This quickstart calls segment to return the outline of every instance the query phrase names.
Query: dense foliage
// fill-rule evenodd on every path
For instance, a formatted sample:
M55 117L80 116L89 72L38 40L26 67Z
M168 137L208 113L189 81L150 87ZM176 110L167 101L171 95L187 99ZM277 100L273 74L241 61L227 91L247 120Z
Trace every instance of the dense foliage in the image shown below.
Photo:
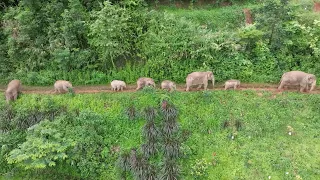
M0 82L7 83L10 79L17 78L22 80L23 84L36 85L51 85L55 80L60 79L70 80L75 84L103 84L115 79L121 79L133 84L139 76L149 76L158 81L165 79L170 79L182 84L187 74L197 70L213 70L218 81L234 78L249 82L278 82L282 73L291 70L301 70L320 75L319 51L320 47L319 37L320 15L312 12L312 1L304 1L299 4L290 3L286 0L267 0L261 4L235 5L223 8L213 7L200 9L190 6L183 10L171 8L149 8L153 1L134 0L114 1L90 0L52 0L48 1L36 0L23 0L19 1L5 1L0 12L0 19L2 23L0 30L0 55L1 61ZM250 8L255 22L253 25L245 26L243 8ZM238 1L228 1L234 3Z
M268 92L243 91L177 92L170 93L148 89L140 92L130 93L97 94L55 95L22 95L16 102L6 105L4 100L0 99L0 177L6 179L22 177L26 179L171 179L265 179L269 176L276 179L316 179L319 175L319 166L320 162L318 157L320 145L319 140L319 112L320 96L315 94L282 93L276 96Z

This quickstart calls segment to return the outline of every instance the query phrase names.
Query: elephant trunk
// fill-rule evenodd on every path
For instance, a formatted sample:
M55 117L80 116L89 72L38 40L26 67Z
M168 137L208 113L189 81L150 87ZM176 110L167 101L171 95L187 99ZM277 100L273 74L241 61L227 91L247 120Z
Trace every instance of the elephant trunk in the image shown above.
M311 92L314 88L315 90L316 84L316 79L315 79L312 84L310 90Z
M214 74L212 77L212 83L214 89L215 78L214 80Z

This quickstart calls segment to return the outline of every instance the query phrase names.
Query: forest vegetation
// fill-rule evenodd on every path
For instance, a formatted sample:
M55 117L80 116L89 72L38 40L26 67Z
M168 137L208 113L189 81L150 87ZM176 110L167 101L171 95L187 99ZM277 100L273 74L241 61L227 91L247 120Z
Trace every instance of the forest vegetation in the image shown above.
M1 3L0 19L2 23L0 29L0 83L5 84L14 78L19 79L26 85L52 85L55 80L61 79L70 80L74 85L95 84L106 84L115 79L121 79L128 83L133 83L141 76L152 77L158 83L164 79L169 79L179 83L184 83L186 75L191 72L199 70L209 70L214 72L218 83L231 78L239 79L243 82L255 82L278 83L282 73L292 70L301 70L319 76L320 68L319 58L320 50L319 36L320 32L319 13L313 10L313 0L300 0L289 1L285 0L249 1L226 0L209 1L202 0L188 1L159 1L127 0L120 1L86 0L23 0L19 1L7 0ZM243 9L249 9L252 15L253 24L246 25ZM199 2L208 3L199 7ZM233 6L222 6L224 4Z

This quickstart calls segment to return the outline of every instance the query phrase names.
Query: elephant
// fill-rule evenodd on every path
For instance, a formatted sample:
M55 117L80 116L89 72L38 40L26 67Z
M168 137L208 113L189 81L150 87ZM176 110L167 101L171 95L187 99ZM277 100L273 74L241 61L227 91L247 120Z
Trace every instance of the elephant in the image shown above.
M310 85L311 87L309 91L310 93L316 86L316 76L312 74L310 74L300 71L291 71L283 74L280 81L280 86L279 84L278 90L280 90L286 85L300 85L300 92L303 92L308 90Z
M55 94L56 92L60 93L64 92L68 92L68 90L73 88L71 83L69 81L61 80L57 80L54 85L55 92L54 90Z
M230 88L237 89L235 88L240 87L240 82L241 81L232 79L227 81L226 80L224 87L225 85L225 90L229 89Z
M17 99L18 95L21 91L21 81L19 80L13 80L9 82L7 89L5 92L6 101L8 104L10 100L15 101Z
M119 91L120 89L122 92L125 87L126 89L126 83L123 81L117 80L113 80L111 83L111 90L114 91Z
M162 89L166 89L170 91L175 90L176 90L176 84L173 82L169 80L164 80L163 82L162 80L161 87Z
M155 83L153 79L152 78L144 77L140 77L137 81L137 86L136 90L138 90L144 87L145 86L150 86L155 87Z
M215 82L214 76L212 71L207 71L205 72L195 72L188 74L187 78L186 79L186 91L189 91L190 87L194 85L198 85L197 89L200 89L203 83L204 87L204 90L207 90L208 82L208 80L211 80L212 82L213 87L214 85L214 80Z

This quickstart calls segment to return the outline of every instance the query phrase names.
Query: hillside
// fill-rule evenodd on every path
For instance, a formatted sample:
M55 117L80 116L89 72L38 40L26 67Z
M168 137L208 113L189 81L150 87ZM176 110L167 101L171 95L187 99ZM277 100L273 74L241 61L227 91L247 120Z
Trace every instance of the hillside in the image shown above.
M120 179L121 175L131 180L136 174L135 170L127 170L125 174L121 173L121 166L117 166L118 158L123 157L133 148L137 149L137 154L148 154L151 150L142 148L144 143L148 143L148 139L144 133L149 121L145 118L150 117L150 108L154 108L156 115L154 121L156 130L163 133L163 123L164 109L173 108L168 104L174 104L178 114L177 121L176 145L166 145L160 133L156 141L155 154L147 157L146 162L154 168L156 177L162 176L169 172L163 169L167 153L179 153L178 158L173 158L173 166L178 166L178 174L181 179L232 179L236 178L251 179L265 179L270 176L274 179L316 179L319 175L319 145L319 95L288 93L274 95L270 92L240 91L180 92L168 93L146 89L136 93L108 93L67 95L23 95L11 108L3 105L5 101L1 100L1 112L0 116L1 132L0 141L2 146L0 160L0 174L6 179L14 177L45 179L77 179L81 178L98 179ZM141 173L147 175L149 170L142 168ZM170 103L164 105L164 100Z
M93 179L186 180L201 179L273 179L298 179L317 180L320 176L320 132L320 91L319 86L311 92L300 93L297 85L281 91L277 89L282 73L293 70L306 71L320 77L320 2L309 0L268 0L264 1L246 0L178 0L145 0L54 0L48 1L36 0L0 1L0 93L4 93L10 80L19 79L22 83L22 91L16 101L7 104L4 97L0 99L0 179L74 180ZM210 82L208 90L196 89L186 92L186 75L196 71L212 71L216 81L214 88ZM64 94L54 93L53 83L57 80L69 80L75 88ZM154 79L157 88L146 87L136 92L136 82L139 77L149 77ZM228 78L241 80L240 89L224 91L223 84ZM110 82L116 79L125 81L128 87L122 92L112 92ZM176 91L168 92L160 89L160 84L165 79L174 81L177 85ZM246 23L245 15L250 12L253 23Z

